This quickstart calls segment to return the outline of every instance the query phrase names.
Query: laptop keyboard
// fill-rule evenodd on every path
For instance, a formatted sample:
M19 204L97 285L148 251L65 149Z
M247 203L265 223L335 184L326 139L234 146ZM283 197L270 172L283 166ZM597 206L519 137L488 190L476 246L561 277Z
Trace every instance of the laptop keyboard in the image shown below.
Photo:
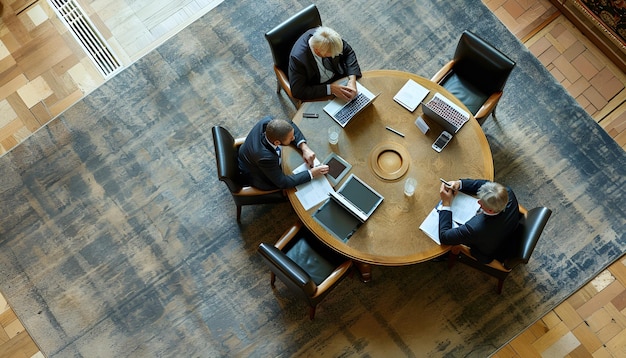
M340 122L341 125L345 125L356 113L368 104L369 100L364 94L360 93L353 100L349 102L337 112L334 116L336 120Z
M435 112L458 129L465 123L469 120L469 118L451 106L440 98L436 96L429 101L427 105Z

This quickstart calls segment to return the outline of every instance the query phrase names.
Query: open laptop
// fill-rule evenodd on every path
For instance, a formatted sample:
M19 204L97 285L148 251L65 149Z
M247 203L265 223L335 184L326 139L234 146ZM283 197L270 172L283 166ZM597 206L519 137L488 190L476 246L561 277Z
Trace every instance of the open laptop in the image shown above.
M330 199L315 212L313 216L325 229L333 234L342 241L346 242L358 228L362 224L371 216L374 211L383 201L384 197L377 192L354 174L350 174L344 183L338 190L329 192Z
M336 98L331 101L322 109L342 127L346 126L352 118L353 118L365 108L371 104L378 95L378 94L375 95L370 91L359 83L357 81L357 87L358 95L349 102Z
M424 115L440 125L448 132L454 135L470 118L469 113L462 109L451 101L439 93L436 93L430 101L422 105Z
M330 196L341 205L348 210L362 222L365 222L372 214L376 208L380 205L384 198L384 197L359 178L352 173L340 188L335 192L329 192Z

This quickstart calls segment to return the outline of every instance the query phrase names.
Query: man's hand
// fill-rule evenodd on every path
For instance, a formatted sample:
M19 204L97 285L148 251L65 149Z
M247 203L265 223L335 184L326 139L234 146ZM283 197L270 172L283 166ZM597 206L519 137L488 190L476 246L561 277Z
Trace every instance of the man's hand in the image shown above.
M315 167L310 170L312 175L314 178L319 176L327 174L329 170L329 166L327 165L322 165Z
M307 144L303 142L300 146L300 148L302 152L302 156L305 162L308 164L309 168L312 168L314 165L314 161L316 157L314 152L309 148Z
M443 206L450 206L454 198L455 193L456 195L456 190L453 190L455 189L449 187L442 183L440 187L440 196L442 203Z
M331 93L336 96L336 97L346 101L349 101L355 97L358 93L356 89L356 85L354 85L354 88L349 86L345 86L336 84L332 84L330 85L331 89Z

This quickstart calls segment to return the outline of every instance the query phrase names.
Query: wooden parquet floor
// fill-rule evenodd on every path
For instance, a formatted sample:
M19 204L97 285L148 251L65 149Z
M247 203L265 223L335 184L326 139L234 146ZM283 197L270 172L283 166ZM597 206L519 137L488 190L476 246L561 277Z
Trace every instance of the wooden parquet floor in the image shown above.
M44 0L3 0L4 11L0 25L0 155L4 154L80 99L106 81ZM517 36L579 103L622 147L626 149L626 74L620 71L562 15L546 0L482 0L499 19ZM622 258L494 354L496 358L516 357L626 357L626 259ZM174 33L218 4L220 0L183 0L174 2L167 0L83 0L79 2L99 30L127 66L165 40ZM0 294L0 358L44 357Z

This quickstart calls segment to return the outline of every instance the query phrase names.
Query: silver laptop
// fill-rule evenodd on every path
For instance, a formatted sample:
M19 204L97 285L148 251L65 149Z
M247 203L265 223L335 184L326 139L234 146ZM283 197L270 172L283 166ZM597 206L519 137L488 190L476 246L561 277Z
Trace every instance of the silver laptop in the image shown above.
M378 94L375 95L370 91L359 83L357 81L357 87L358 95L349 102L336 98L331 101L322 109L342 127L345 127L350 121L353 118L365 108L371 104L378 95Z
M469 113L465 111L445 97L439 93L436 93L432 99L427 103L423 103L423 112L425 116L431 119L443 127L448 133L455 134L470 118Z

